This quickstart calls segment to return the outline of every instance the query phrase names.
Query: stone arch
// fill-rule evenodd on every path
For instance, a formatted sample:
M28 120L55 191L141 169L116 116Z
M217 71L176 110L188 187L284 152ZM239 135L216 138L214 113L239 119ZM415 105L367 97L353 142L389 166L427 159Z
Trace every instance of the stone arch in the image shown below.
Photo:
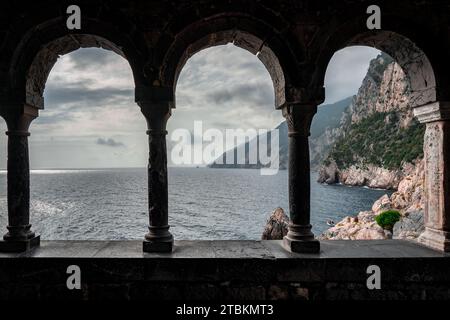
M175 89L179 75L187 60L196 53L209 47L231 43L256 55L265 66L269 73L273 82L275 93L275 107L279 108L284 105L286 101L291 99L290 95L294 90L289 89L301 81L301 75L297 71L298 59L302 59L303 55L294 56L282 37L266 25L242 18L236 19L218 17L213 19L191 25L176 36L167 51L163 60L160 76L163 86Z
M60 19L50 21L28 32L17 46L12 56L8 74L10 90L8 90L11 95L10 99L40 109L44 108L44 100L43 95L48 75L60 56L74 51L80 48L101 48L112 51L126 59L131 67L136 88L144 82L144 77L141 72L142 58L134 44L127 36L115 30L111 25L85 18L82 22L83 28L78 32L73 32L61 27Z
M317 66L313 81L323 85L326 70L333 54L343 48L356 45L373 47L391 56L402 68L408 80L412 92L411 107L415 107L436 101L440 93L438 87L446 85L440 79L438 66L441 59L437 56L436 44L433 40L433 33L424 26L397 14L389 8L384 8L382 20L382 30L368 30L366 24L367 15L364 15L366 7L359 7L354 10L344 11L338 21L332 21L328 27L323 29L321 34L316 39L313 47L318 48L317 58L314 62Z
M352 39L348 45L368 45L376 48L390 55L402 68L409 82L411 90L411 107L423 105L427 103L436 101L437 97L436 86L436 81L432 65L425 53L413 42L407 38L399 34L392 32L387 31L383 32L360 34Z

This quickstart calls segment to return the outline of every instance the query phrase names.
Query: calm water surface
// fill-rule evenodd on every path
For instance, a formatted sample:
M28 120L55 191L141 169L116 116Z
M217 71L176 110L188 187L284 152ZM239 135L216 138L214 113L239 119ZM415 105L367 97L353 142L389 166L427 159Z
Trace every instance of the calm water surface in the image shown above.
M31 217L34 230L42 235L42 239L62 240L67 239L142 239L148 223L147 206L147 178L145 169L104 169L100 170L33 170L31 176ZM275 176L261 176L258 170L191 168L169 168L169 216L172 232L176 239L259 239L267 218L273 209L280 206L287 211L288 206L287 189L287 171L281 171ZM321 185L315 182L317 174L312 174L312 193L311 197L312 215L315 235L327 229L326 220L331 219L338 221L346 216L370 209L374 201L387 191L355 187ZM2 234L6 231L7 217L6 186L6 175L3 171L0 175L0 230Z

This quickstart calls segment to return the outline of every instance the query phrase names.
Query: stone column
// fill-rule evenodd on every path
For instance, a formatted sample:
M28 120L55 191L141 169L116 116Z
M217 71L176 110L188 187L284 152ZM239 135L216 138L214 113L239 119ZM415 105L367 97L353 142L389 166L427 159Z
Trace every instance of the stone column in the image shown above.
M0 241L0 251L5 252L20 252L29 250L40 243L40 236L35 234L31 229L30 218L30 178L29 165L28 138L29 134L28 129L32 120L37 117L37 109L29 107L25 107L25 112L21 114L14 114L5 116L8 129L6 133L8 137L7 181L8 221L7 232L3 237L3 241Z
M441 251L450 252L450 102L436 102L414 108L414 115L418 118L420 122L426 124L424 143L425 179L424 189L425 203L425 213L424 217L425 227L425 232L418 238L419 242L431 248Z
M283 109L283 115L286 119L288 127L289 143L289 204L290 222L288 234L283 238L283 244L289 251L301 253L316 253L320 251L320 244L311 231L310 216L310 173L309 142L310 128L313 117L317 110L317 104L287 104Z
M173 235L169 232L168 215L168 181L167 174L166 123L171 114L171 102L155 102L138 102L142 112L146 118L148 126L149 146L148 181L149 228L149 232L145 236L143 247L144 252L172 252L173 244Z

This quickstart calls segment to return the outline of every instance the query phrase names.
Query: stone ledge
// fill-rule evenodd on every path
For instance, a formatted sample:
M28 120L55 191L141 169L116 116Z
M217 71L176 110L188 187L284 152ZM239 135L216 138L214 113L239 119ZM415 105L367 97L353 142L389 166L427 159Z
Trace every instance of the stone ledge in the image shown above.
M261 299L407 299L450 299L450 254L437 252L408 241L396 240L379 241L322 241L320 254L302 254L290 253L283 249L281 241L176 241L173 254L142 253L142 241L42 241L41 247L27 253L17 254L0 254L0 299L150 299L215 300L242 299L246 300ZM82 290L70 290L66 289L67 267L74 264L80 266L82 277ZM376 264L381 268L382 290L368 290L366 286L368 265Z
M246 241L233 240L209 241L191 241L187 240L175 241L173 253L142 253L142 241L86 241L70 240L68 241L41 241L41 246L29 252L19 253L0 253L0 260L7 258L141 258L164 258L168 259L185 258L205 259L218 258L225 258L234 259L238 258L263 259L318 259L339 258L343 259L352 258L450 258L450 254L432 250L412 241L404 240L377 240L357 241L335 240L321 241L320 253L314 254L291 253L284 249L281 240Z

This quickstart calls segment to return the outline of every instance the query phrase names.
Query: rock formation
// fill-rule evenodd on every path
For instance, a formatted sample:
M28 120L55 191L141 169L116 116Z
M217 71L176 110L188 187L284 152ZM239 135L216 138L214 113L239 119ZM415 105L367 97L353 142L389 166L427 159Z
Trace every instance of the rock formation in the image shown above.
M364 211L366 212L361 212L355 217L347 217L345 218L334 226L326 231L319 237L320 239L335 240L367 240L386 239L386 236L384 230L378 226L374 219L375 215L372 211Z
M287 216L282 208L276 208L272 213L268 219L264 230L262 236L262 240L281 240L287 234L288 230L289 221L289 217Z
M363 168L353 165L348 168L340 169L334 160L327 166L321 167L319 171L319 182L329 184L340 183L353 186L367 186L371 188L392 189L396 189L404 174L403 170L390 170L385 168L370 164Z
M416 239L424 229L423 221L424 199L423 187L424 181L424 161L420 160L414 164L410 164L405 170L405 177L398 183L398 190L389 197L387 194L379 198L373 205L370 211L361 212L355 217L347 217L323 233L319 238L333 240L366 240L385 239L389 238L389 234L375 223L375 217L382 212L391 209L398 210L402 215L401 220L394 225L393 232L393 239Z
M401 239L409 239L413 240L418 238L421 233L424 232L424 220L423 211L417 211L415 212L406 213L402 218L402 220L395 224L393 230L394 238Z
M408 170L412 161L423 156L423 140L424 128L413 117L412 110L409 106L410 92L406 77L400 66L385 54L381 54L375 59L371 61L368 72L357 94L344 114L338 128L329 129L320 137L316 139L326 143L332 143L328 154L319 170L319 183L339 183L356 186L368 186L373 188L396 189L403 178L409 174Z

